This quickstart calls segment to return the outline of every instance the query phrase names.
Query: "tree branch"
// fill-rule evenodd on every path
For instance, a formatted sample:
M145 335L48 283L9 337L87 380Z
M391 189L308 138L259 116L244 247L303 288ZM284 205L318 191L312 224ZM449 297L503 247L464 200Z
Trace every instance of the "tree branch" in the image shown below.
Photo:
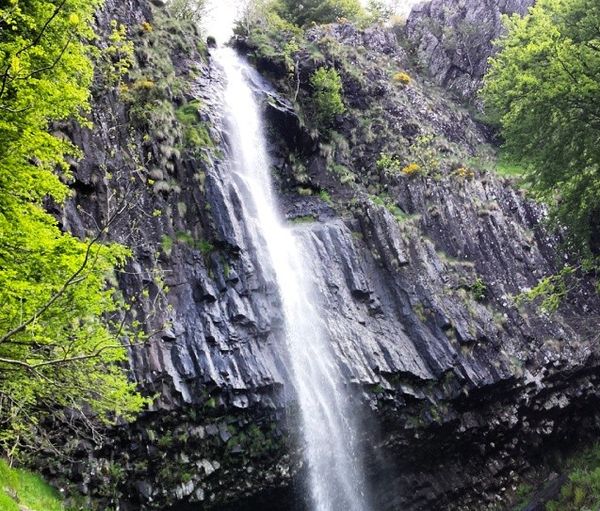
M40 42L44 34L48 28L50 24L58 15L60 11L65 5L67 0L62 0L60 4L56 7L53 13L48 20L47 20L38 34L31 43L18 50L15 56L16 58L26 51L35 46ZM9 62L3 74L2 81L2 85L0 89L0 99L4 95L10 75L10 62Z

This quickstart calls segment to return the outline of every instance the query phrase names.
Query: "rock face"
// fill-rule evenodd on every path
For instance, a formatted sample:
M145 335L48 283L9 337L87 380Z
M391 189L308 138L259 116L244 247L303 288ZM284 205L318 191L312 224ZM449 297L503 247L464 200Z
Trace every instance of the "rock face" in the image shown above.
M501 15L517 13L524 16L535 0L432 0L417 5L413 9L406 24L405 33L421 66L434 80L437 84L446 87L463 100L473 100L481 85L481 81L487 69L487 62L494 50L492 42L503 33Z
M336 25L311 31L307 37L325 60L339 67L349 111L337 120L330 138L312 135L283 96L260 79L253 84L263 102L270 135L275 175L283 209L290 220L312 218L310 223L292 224L314 255L310 273L320 291L321 305L340 368L363 414L363 441L375 510L482 510L510 500L516 481L525 474L543 473L548 457L576 432L582 439L600 430L598 379L600 375L596 331L599 304L591 285L585 282L553 318L530 307L517 307L512 297L563 266L559 238L544 228L545 211L509 183L481 170L466 168L467 161L486 155L484 132L446 96L431 93L416 76L408 87L394 84L391 73L399 66L409 69L408 57L389 32ZM129 204L111 230L111 239L130 245L134 255L118 281L123 293L135 302L134 312L150 334L148 344L131 349L131 374L145 391L159 395L152 409L135 423L113 428L105 445L94 449L82 442L70 467L47 465L47 472L72 483L105 509L118 504L120 510L173 509L288 509L293 501L302 509L304 467L294 439L297 415L288 374L277 291L239 213L240 193L230 176L228 139L221 115L222 77L207 53L198 49L198 33L170 28L151 44L142 33L137 44L142 77L154 64L155 51L165 51L177 77L186 83L184 94L165 87L162 98L146 105L151 113L161 110L160 124L136 121L141 99L128 101L115 89L96 93L93 130L74 128L69 132L86 156L75 168L74 198L61 216L64 227L82 236L107 217L119 197ZM108 12L135 33L145 21L153 23L155 34L166 21L161 7L152 7L145 0L109 1L99 19L100 29L109 31ZM384 152L408 159L433 151L443 155L442 170L410 177L387 171L374 163ZM205 127L211 136L201 149L185 146L185 128L175 113L192 103L198 111L192 128ZM321 63L300 52L301 102L308 97L307 77ZM435 2L418 12L438 12L444 2Z

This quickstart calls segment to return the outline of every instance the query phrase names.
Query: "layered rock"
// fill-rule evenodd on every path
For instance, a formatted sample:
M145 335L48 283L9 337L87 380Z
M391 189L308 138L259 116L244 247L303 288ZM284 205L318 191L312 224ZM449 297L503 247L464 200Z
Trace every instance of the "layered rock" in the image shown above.
M534 4L534 0L431 0L417 5L413 9L406 23L405 34L419 63L438 85L446 87L463 100L474 100L488 66L488 59L494 52L493 41L503 33L502 15L523 14Z
M485 509L507 499L520 475L544 469L546 458L576 431L582 437L598 432L598 347L594 336L599 304L590 283L584 281L555 317L547 317L532 307L517 307L512 297L564 266L559 237L544 227L545 211L508 182L467 164L489 155L484 131L446 95L429 90L416 75L407 87L393 82L394 72L410 68L410 60L390 32L372 28L364 33L346 24L311 30L307 37L323 53L322 62L300 51L300 103L309 97L308 76L321 64L339 67L349 111L338 119L330 137L311 134L289 102L258 76L252 82L263 101L281 206L312 255L313 267L305 269L318 288L323 313L338 362L364 421L363 442L375 510ZM289 509L292 500L302 509L304 467L295 439L297 414L286 363L287 355L277 291L268 266L250 241L240 207L239 184L230 178L228 137L221 118L222 76L207 54L197 48L200 36L192 31L181 39L188 46L169 49L174 71L187 80L187 92L166 98L178 107L197 100L198 121L209 128L211 141L199 153L183 145L181 128L171 115L158 132L132 123L132 107L114 90L95 95L94 130L73 129L70 134L86 155L75 169L75 197L63 213L62 225L81 236L107 217L117 197L130 202L110 232L112 239L132 246L133 256L118 282L150 336L145 346L131 347L131 374L146 392L158 394L154 407L135 423L114 428L104 446L93 449L82 441L72 467L46 467L107 507L118 504L120 509ZM376 162L383 152L409 162L417 150L442 154L439 169L411 177L379 168ZM145 0L132 0L125 6L109 0L99 23L108 32L108 12L134 31L144 22L162 22Z

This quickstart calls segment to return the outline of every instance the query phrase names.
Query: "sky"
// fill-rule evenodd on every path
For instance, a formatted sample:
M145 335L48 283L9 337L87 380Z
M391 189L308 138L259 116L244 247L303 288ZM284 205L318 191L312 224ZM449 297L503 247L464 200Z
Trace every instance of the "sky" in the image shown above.
M219 43L223 43L229 40L233 33L233 28L239 12L243 9L248 0L207 0L206 4L207 8L207 13L204 18L203 26L206 33L214 36ZM394 0L389 0L399 6L400 14L408 14L412 6L422 0ZM364 5L368 5L368 0L360 0Z

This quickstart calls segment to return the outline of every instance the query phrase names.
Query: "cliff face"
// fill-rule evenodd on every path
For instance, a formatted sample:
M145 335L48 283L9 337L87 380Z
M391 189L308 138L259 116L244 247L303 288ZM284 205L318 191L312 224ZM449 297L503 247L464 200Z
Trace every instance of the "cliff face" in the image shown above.
M488 58L494 53L493 41L503 33L502 16L516 13L522 15L534 4L534 0L432 0L418 5L413 9L406 24L405 33L422 68L438 84L450 90L463 100L474 100L486 71Z
M409 86L396 85L391 77L400 68L410 70L410 60L390 32L336 25L310 31L307 37L322 56L299 52L300 102L308 96L307 78L320 64L335 65L342 77L348 112L338 119L332 137L311 134L283 95L257 76L253 85L263 101L282 206L312 252L314 267L307 268L318 286L330 337L347 384L356 388L356 408L364 410L364 448L377 509L483 509L509 497L520 475L535 473L575 430L582 439L598 430L598 350L593 328L599 305L590 284L584 284L552 319L529 307L518 308L511 297L561 268L560 239L544 227L544 211L508 182L468 164L489 157L483 130L442 91L429 89L416 75ZM142 0L108 1L98 25L106 33L114 16L135 33L140 77L166 62L166 84L128 83L127 92L151 88L153 96L126 96L123 87L97 91L94 108L94 130L70 129L70 134L86 156L75 168L75 197L63 213L63 226L80 235L110 215L116 204L126 204L110 236L132 247L133 257L118 281L125 295L135 301L135 313L151 336L147 345L131 349L131 374L146 392L159 394L155 406L136 423L115 428L104 446L79 445L76 462L67 469L49 464L47 471L77 484L81 492L121 509L184 509L200 503L207 509L286 509L302 491L303 465L294 440L297 416L289 378L277 291L239 215L240 193L230 176L227 135L220 112L224 81L192 28L171 24L161 9ZM408 158L431 152L441 156L439 171L411 177L383 172L375 163L383 152ZM454 2L434 2L412 15L409 30L419 13L433 13ZM277 62L262 59L261 65L278 85ZM202 144L188 144L191 128L204 135ZM494 21L502 10L517 7L493 4ZM488 32L479 51L490 48ZM151 22L153 35L140 28ZM468 75L481 77L482 67Z

